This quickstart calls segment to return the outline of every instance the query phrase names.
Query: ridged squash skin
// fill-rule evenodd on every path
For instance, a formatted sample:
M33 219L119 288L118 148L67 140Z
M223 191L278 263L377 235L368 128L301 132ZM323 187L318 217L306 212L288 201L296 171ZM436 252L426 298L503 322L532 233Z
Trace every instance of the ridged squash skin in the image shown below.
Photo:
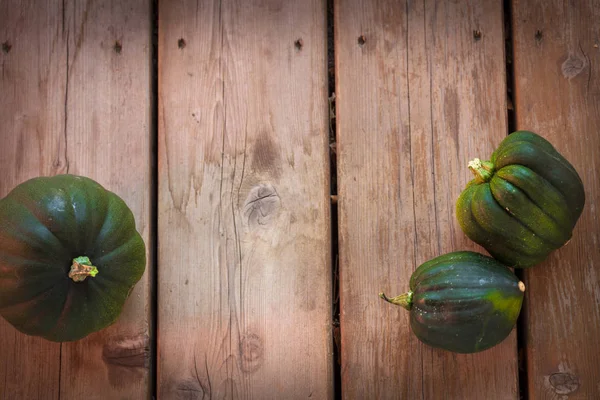
M411 329L418 339L430 346L458 353L474 353L488 349L503 341L510 333L515 325L521 309L525 287L510 269L490 257L470 251L460 251L446 254L435 258L419 266L411 276L408 293L389 299L383 294L379 295L390 302L404 307L409 310Z
M144 273L146 262L145 245L135 226L134 216L123 200L89 178L72 175L33 178L19 185L0 201L0 314L21 332L58 342L78 340L115 322L131 290ZM70 274L75 258L80 264L71 279ZM89 274L76 271L88 269L98 271ZM86 256L95 268L82 260Z
M584 186L576 170L548 141L533 132L517 131L506 137L492 155L490 161L473 160L469 165L475 176L458 198L456 209L457 219L462 229L469 238L482 246L495 258L506 265L519 268L531 267L545 260L551 252L561 247L571 238L573 230L583 210L585 202Z

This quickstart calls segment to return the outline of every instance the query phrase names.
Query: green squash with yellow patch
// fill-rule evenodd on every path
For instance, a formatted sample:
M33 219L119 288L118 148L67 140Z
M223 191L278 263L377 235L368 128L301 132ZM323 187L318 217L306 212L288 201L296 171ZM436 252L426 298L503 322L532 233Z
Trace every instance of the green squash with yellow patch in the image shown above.
M488 349L502 342L510 333L515 325L521 309L525 287L510 269L490 257L470 251L458 251L439 256L419 266L411 276L408 292L390 299L381 292L380 297L389 302L403 307L409 311L411 329L418 339L430 346L458 353L474 353Z

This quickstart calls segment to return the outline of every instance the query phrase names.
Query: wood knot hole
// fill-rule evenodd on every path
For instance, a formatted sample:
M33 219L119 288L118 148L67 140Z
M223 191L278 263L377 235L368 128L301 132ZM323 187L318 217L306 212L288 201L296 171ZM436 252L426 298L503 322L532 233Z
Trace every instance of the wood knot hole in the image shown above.
M578 75L583 71L587 64L585 59L581 58L576 55L570 55L563 63L561 67L562 72L564 77L568 79L571 79Z
M564 395L570 394L576 391L580 386L578 377L572 374L568 373L554 373L549 376L549 382L553 389L557 394Z
M473 32L473 36L476 41L480 40L482 38L482 34L480 30L474 30Z
M118 39L113 46L114 51L118 54L121 54L122 50L122 45L120 41Z
M359 36L357 40L359 46L364 46L366 42L366 38L364 34L363 34Z
M147 368L150 353L149 338L145 333L140 335L125 337L117 337L104 344L102 352L102 358L107 365L132 368Z
M303 46L303 40L302 38L298 38L294 43L295 48L299 51L302 50Z
M251 189L244 205L244 215L248 224L252 228L267 225L277 213L279 211L281 203L280 197L274 187L270 184L259 184Z
M181 382L177 383L175 387L176 393L174 398L179 400L180 399L203 399L207 397L211 399L211 394L208 385L202 382L199 377L194 378L189 378Z
M536 41L541 41L543 37L543 33L542 30L538 30L540 29L536 30L535 35L535 37L534 35Z
M246 373L249 373L257 371L263 363L264 357L263 358L264 350L263 343L260 337L252 332L241 337L240 344L240 352L241 370Z
M4 42L3 42L1 46L2 46L2 51L7 54L11 51L12 47L12 45L8 40Z
M184 49L185 48L187 44L184 38L180 38L177 43L178 44L178 48L180 49Z

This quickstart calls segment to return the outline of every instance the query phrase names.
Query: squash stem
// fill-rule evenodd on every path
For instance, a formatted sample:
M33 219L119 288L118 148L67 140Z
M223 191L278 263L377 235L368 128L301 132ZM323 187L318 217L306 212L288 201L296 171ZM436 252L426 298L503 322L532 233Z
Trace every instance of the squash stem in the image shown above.
M490 181L494 173L494 164L489 161L482 161L477 157L468 163L468 168L472 171L475 176L475 180L479 183L484 183Z
M390 298L386 296L383 292L379 293L379 297L388 302L402 307L409 311L412 307L412 302L413 292L409 290L409 292Z
M73 259L73 263L70 271L68 275L74 282L81 282L85 280L89 276L94 277L97 275L98 271L97 267L93 266L89 258L85 256L81 256Z

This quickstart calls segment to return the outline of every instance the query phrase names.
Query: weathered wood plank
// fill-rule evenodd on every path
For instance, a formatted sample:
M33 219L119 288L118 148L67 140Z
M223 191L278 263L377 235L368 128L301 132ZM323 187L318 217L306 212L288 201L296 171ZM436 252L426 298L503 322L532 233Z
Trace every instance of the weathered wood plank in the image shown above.
M108 2L54 2L33 4L10 1L0 3L0 41L9 42L10 51L0 51L0 142L0 168L3 172L0 194L4 195L17 184L34 176L70 173L88 176L121 196L133 210L138 228L151 251L151 177L150 80L151 26L149 1L128 2L124 5ZM58 344L20 334L3 320L0 326L0 399L51 398L71 399L144 398L150 395L148 356L151 261L150 257L147 272L134 290L118 322L106 330L93 334L78 342ZM114 357L139 351L142 355L126 366Z
M598 157L600 150L600 3L596 0L571 3L559 1L515 1L513 3L513 23L515 78L515 109L518 128L532 130L547 138L574 165L584 182L586 197L586 206L568 245L554 252L546 262L527 271L525 276L528 289L526 300L527 315L526 324L527 371L529 399L585 399L600 398L600 370L598 363L600 353L600 275L599 226L600 182Z
M454 250L471 249L483 250L468 240L459 227L454 214L455 200L471 177L466 165L469 160L481 154L488 155L506 134L506 95L502 4L495 1L472 1L465 3L340 0L336 2L337 114L337 135L340 235L342 367L343 397L349 399L370 398L477 399L488 398L491 392L496 399L514 399L518 397L516 344L514 332L505 342L490 350L474 355L458 355L433 349L420 343L410 332L408 313L383 302L377 295L382 289L390 295L407 291L409 278L415 267L435 256Z
M160 2L159 17L159 290L158 395L165 398L326 398L332 395L329 197L325 1L317 0L304 2L274 1L212 1Z
M64 171L65 160L64 149L64 98L65 76L64 69L66 54L62 33L60 8L48 3L35 7L29 7L19 1L0 2L0 40L2 48L0 54L0 168L2 175L0 182L0 196L4 196L15 186L25 180L38 175L50 175ZM60 344L21 334L0 317L0 393L0 399L59 399Z
M151 133L151 6L149 0L136 0L125 2L66 2L64 28L66 32L68 63L67 67L66 114L67 158L68 172L92 177L122 197L133 211L137 228L146 242L148 262L145 273L132 292L118 323L107 329L75 343L62 344L61 398L73 399L142 398L150 397L151 385L149 374L151 282L153 263L151 256L153 246L151 213L152 179L151 172L152 140Z

